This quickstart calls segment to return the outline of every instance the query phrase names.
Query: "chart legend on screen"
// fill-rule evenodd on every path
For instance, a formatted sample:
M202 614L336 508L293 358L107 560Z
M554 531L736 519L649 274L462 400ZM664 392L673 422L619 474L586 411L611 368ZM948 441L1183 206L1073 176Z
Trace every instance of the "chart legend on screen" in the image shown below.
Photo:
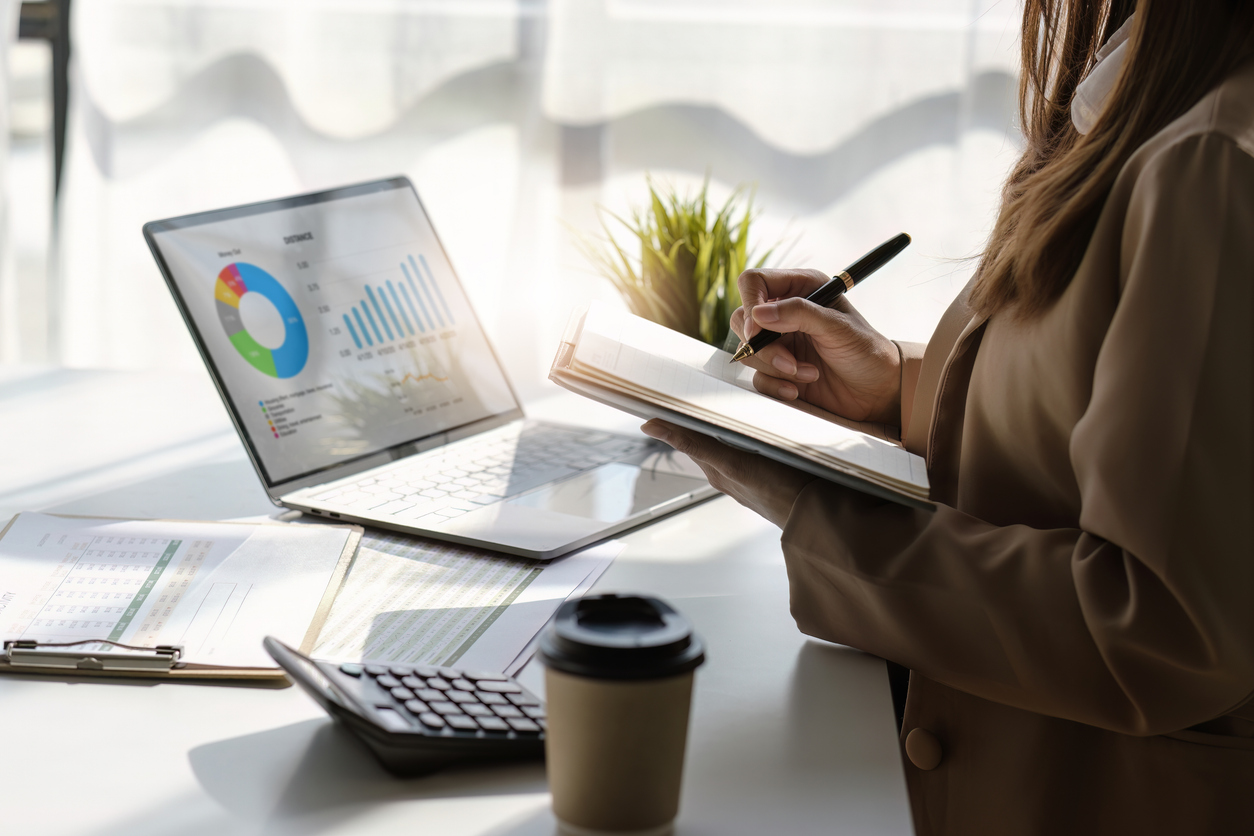
M258 403L271 431L276 439L280 437L279 433L265 406L264 401L259 401Z

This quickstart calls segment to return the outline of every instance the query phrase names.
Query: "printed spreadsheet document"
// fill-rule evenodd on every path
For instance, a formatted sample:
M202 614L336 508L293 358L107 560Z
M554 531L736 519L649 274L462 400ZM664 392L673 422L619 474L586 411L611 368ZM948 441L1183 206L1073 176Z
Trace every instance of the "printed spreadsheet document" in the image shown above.
M623 547L613 540L548 563L373 530L363 537L356 557L312 654L317 658L336 661L371 661L459 666L465 668L513 673L528 659L525 650L564 600L589 588Z
M358 530L352 527L86 518L23 512L12 520L0 539L0 640L30 639L45 643L103 639L138 646L177 645L183 648L180 661L189 665L231 668L275 668L261 641L270 634L294 646L306 645L320 610L325 611L351 555L350 544ZM85 645L82 651L107 650L106 646Z

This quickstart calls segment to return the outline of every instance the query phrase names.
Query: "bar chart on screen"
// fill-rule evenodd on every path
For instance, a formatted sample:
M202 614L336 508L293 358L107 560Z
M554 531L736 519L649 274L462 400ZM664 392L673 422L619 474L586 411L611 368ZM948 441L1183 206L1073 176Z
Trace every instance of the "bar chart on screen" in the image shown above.
M305 287L321 320L320 334L327 335L321 351L334 386L333 403L320 408L320 415L334 414L339 425L351 426L358 434L368 432L361 427L406 426L413 418L421 416L433 426L452 426L486 410L480 384L467 371L467 359L475 366L488 350L476 328L462 290L445 259L424 253L422 242L410 240L376 248L329 253L319 259L302 257L295 264L297 273L307 276Z
M478 400L463 368L463 330L458 328L459 316L465 305L460 288L442 259L430 259L410 241L381 249L332 255L317 262L316 306L331 342L329 346L351 372L337 381L342 406L355 414L367 408L376 419L392 414L398 422L417 415L430 417L437 413L456 414L460 411L478 408Z
M433 335L454 327L455 317L424 255L407 254L399 265L399 275L374 284L364 283L362 296L348 311L340 314L346 332L357 350L362 350L428 334Z

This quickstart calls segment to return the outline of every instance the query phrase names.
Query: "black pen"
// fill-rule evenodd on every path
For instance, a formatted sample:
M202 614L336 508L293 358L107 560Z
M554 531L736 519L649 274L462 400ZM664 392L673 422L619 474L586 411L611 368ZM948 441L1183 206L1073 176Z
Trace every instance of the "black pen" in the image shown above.
M831 307L842 294L854 287L897 256L911 241L909 234L901 233L868 253L805 298L822 307ZM780 333L763 329L746 342L742 342L732 358L733 363L752 356L780 337Z

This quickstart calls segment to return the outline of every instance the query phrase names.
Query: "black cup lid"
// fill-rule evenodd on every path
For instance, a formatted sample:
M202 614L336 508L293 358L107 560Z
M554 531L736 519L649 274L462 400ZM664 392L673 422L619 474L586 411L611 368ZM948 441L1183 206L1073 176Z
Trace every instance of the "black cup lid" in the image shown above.
M552 623L542 635L539 647L541 661L553 669L579 676L612 679L641 679L674 676L693 669L704 662L703 644L686 618L660 599L648 596L603 594L568 601L559 608Z

